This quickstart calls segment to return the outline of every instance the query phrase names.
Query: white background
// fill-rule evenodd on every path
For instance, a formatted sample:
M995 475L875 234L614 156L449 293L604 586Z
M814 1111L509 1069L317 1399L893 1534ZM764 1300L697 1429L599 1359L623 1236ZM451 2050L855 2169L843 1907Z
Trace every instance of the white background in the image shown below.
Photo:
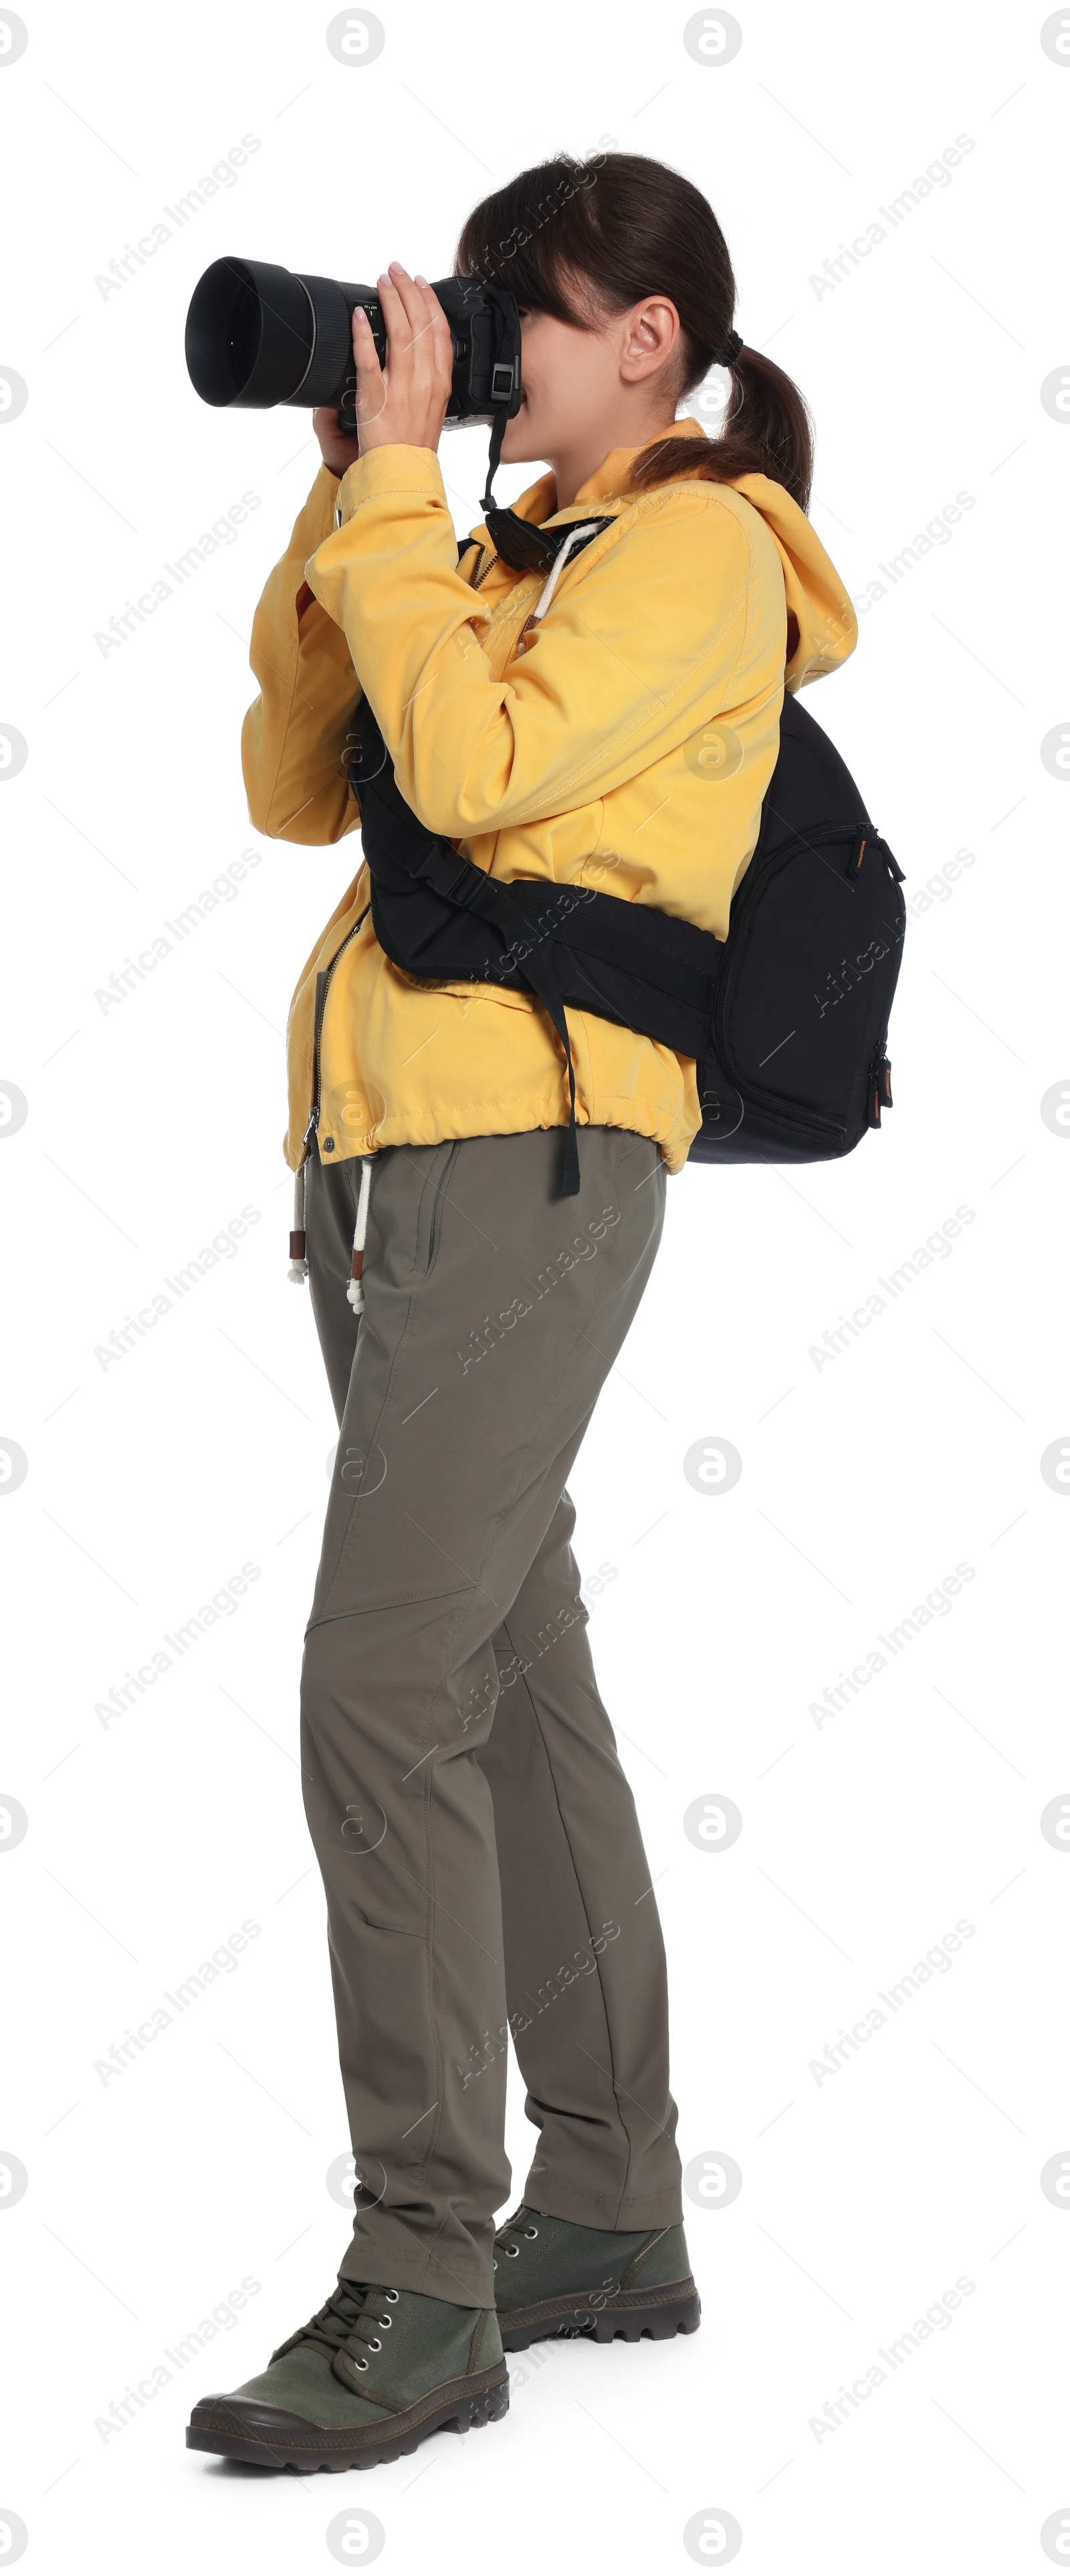
M327 7L33 7L28 48L0 71L8 253L0 361L27 381L27 407L0 427L8 574L0 714L29 744L22 772L4 779L5 1075L29 1100L26 1123L3 1134L6 1435L30 1462L3 1502L11 1686L1 1788L27 1811L25 1839L0 1847L8 2009L2 2147L30 2177L0 2208L9 2292L3 2506L25 2523L34 2567L328 2568L327 2528L345 2511L353 2564L375 2515L390 2567L686 2566L690 2518L725 2507L754 2570L1040 2569L1042 2524L1070 2502L1064 2321L1070 2220L1039 2175L1069 2145L1064 1857L1039 1818L1070 1786L1057 1604L1069 1512L1039 1461L1069 1431L1062 1212L1070 1147L1039 1106L1070 1074L1064 781L1039 756L1066 707L1065 430L1039 389L1070 358L1051 248L1070 73L1042 49L1040 9L752 5L732 63L691 59L679 11L386 5L380 59L346 69L326 47ZM348 2230L324 2177L346 2147L320 1891L299 1797L295 1692L335 1429L306 1298L287 1284L282 1030L295 974L353 870L353 853L261 843L248 825L238 759L251 613L318 463L305 415L211 412L184 374L183 315L202 267L230 251L351 277L398 258L442 275L469 204L525 163L606 140L671 160L708 193L730 237L743 333L796 375L819 427L814 524L855 595L961 489L975 506L863 615L857 657L807 701L841 746L917 894L959 849L975 862L911 924L892 1025L894 1111L842 1166L687 1173L671 1183L659 1265L575 1476L581 1566L618 1569L591 1616L599 1675L638 1797L669 1948L682 2155L735 2158L744 2186L730 2207L687 2203L704 2330L670 2344L543 2347L516 2362L506 2424L333 2483L226 2469L182 2448L189 2403L248 2376L328 2291ZM238 536L106 657L95 634L248 488L261 502ZM107 2084L95 2064L247 1918L261 1927L237 1966ZM260 1216L236 1252L107 1369L96 1348L247 1204ZM239 890L114 1008L94 998L177 910L248 849L260 856ZM238 178L106 298L94 279L248 132L261 144ZM247 1561L261 1573L238 1607L107 1725L97 1706ZM822 2083L810 2063L963 1917L975 1928L954 1960ZM820 1369L810 1351L961 1204L974 1221L860 1336ZM96 2423L248 2275L261 2286L240 2318L106 2440ZM810 1706L961 1562L974 1579L822 1726ZM826 263L963 132L976 148L855 270L818 294ZM821 2439L810 2423L962 2275L975 2286L942 2326ZM442 458L460 531L478 517L486 433L454 436ZM744 1816L731 1850L698 1850L681 1825L692 1800L724 1794ZM683 1454L724 1436L744 1460L730 1494L696 1492ZM515 2085L508 2128L518 2197L531 2142Z

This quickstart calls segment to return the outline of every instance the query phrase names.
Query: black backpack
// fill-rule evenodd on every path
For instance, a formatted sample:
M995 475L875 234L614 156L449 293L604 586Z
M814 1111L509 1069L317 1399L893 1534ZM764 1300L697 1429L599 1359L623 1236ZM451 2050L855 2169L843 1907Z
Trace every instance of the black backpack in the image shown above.
M360 805L374 932L385 953L408 975L434 982L482 981L531 991L544 1003L565 1052L572 1116L565 1136L560 1193L579 1190L574 1074L564 1006L589 1010L695 1059L703 1119L689 1152L695 1162L805 1162L845 1156L892 1102L886 1035L906 924L901 870L869 819L861 796L835 747L794 697L784 697L778 762L764 804L756 849L732 901L726 940L660 911L586 887L493 878L425 829L402 797L376 719L366 697L358 714L359 751L348 772Z
M698 1162L825 1160L852 1152L867 1128L880 1128L882 1108L893 1105L886 1043L905 930L903 871L871 823L860 793L834 745L795 697L784 697L779 756L763 805L755 852L735 893L715 983L709 1049L698 1079L704 1119L689 1154Z

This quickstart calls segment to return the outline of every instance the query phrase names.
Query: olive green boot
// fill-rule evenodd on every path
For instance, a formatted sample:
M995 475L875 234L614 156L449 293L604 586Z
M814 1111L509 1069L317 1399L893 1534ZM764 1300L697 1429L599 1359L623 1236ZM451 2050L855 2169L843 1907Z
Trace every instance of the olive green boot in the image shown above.
M644 2334L659 2340L698 2329L701 2303L691 2274L683 2225L628 2233L597 2230L545 2214L524 2203L495 2237L496 2306L504 2351L512 2353L546 2337L587 2335L602 2343L620 2335L633 2342Z
M261 2465L305 2470L371 2467L416 2450L419 2441L439 2427L462 2431L501 2419L508 2410L508 2378L495 2311L458 2306L426 2295L340 2280L321 2311L276 2350L267 2369L231 2394L209 2396L195 2405L186 2437L187 2447Z

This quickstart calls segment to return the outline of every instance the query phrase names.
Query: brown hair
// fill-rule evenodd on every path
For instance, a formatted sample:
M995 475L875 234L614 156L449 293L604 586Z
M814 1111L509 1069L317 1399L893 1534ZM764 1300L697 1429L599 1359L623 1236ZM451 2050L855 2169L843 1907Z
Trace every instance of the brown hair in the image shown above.
M456 272L510 289L521 305L588 328L654 293L670 296L679 313L683 333L675 402L695 389L718 360L732 330L737 290L726 240L708 202L684 176L650 157L612 152L578 160L565 153L522 172L474 207L463 228L455 256ZM683 474L726 482L756 471L782 483L805 512L814 468L812 424L804 399L790 378L759 351L743 346L730 364L731 391L720 436L701 449L693 437L663 436L642 451L631 470L632 487L643 488Z

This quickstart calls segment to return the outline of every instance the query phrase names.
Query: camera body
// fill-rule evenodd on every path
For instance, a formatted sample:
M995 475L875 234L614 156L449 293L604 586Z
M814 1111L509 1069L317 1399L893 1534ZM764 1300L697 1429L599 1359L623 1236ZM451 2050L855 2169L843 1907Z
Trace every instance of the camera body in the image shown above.
M232 257L216 260L200 279L190 302L185 335L186 363L195 391L214 407L269 408L282 404L298 408L335 407L342 430L357 433L351 319L358 304L368 316L380 365L386 364L387 334L380 301L373 287L288 271L280 266ZM514 295L470 278L453 277L435 282L435 291L451 326L454 374L445 425L506 423L520 403L520 324Z

